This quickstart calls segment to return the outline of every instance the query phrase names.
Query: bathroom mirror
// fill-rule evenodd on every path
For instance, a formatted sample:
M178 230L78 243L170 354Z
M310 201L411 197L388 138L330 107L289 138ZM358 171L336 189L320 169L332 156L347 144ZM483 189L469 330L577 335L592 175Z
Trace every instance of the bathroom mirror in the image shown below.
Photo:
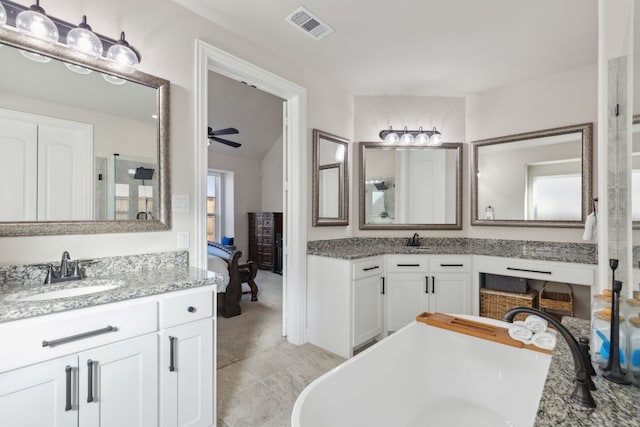
M313 212L312 218L313 226L340 226L349 224L348 213L349 209L348 198L348 140L314 128L313 133L313 204L312 208Z
M14 183L2 189L3 204L0 208L0 236L11 236L132 232L166 230L171 228L169 158L169 81L140 72L122 72L111 62L103 58L93 59L73 51L61 44L51 44L7 28L0 28L0 159L12 158L10 162L0 160L2 181Z
M462 143L445 143L439 146L394 145L384 142L360 142L359 171L359 195L360 229L462 229Z
M631 200L632 204L631 211L632 213L633 229L640 229L640 115L633 115L632 136L632 173L631 177L632 193Z
M584 124L507 136L472 142L471 195L472 225L559 227L581 227L592 207L592 138L593 124Z

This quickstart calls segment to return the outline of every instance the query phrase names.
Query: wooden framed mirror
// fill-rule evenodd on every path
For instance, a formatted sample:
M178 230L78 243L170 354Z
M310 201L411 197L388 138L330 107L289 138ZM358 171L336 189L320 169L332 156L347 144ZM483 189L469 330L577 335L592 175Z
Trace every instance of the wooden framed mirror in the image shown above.
M343 138L317 129L313 129L313 187L312 220L313 226L345 226L349 224L349 208L348 149L348 140Z
M359 207L360 229L436 229L449 230L462 229L462 143L444 143L439 146L425 146L394 144L383 142L360 142L359 171Z
M542 227L582 227L592 207L592 177L593 123L583 124L512 135L472 142L471 175L471 225Z

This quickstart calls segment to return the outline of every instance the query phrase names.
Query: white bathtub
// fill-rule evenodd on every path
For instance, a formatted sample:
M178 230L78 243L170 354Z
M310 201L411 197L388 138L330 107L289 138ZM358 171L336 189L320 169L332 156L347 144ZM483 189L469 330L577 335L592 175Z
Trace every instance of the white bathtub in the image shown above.
M295 403L292 415L292 427L387 426L488 427L533 425L550 362L551 356L539 352L512 347L430 326L423 323L414 322L384 340L317 379L302 392ZM503 322L471 316L463 316L470 319L506 326Z

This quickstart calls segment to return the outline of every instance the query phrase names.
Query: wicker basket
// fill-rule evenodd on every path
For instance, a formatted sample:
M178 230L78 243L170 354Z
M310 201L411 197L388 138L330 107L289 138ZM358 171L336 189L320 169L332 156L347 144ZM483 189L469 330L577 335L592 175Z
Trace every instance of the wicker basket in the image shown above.
M572 316L574 315L574 308L572 290L568 284L564 283L554 283L546 282L540 292L539 299L539 305L540 309L545 310L561 311ZM562 288L563 292L551 291L550 287Z
M517 293L480 288L480 316L502 320L504 313L510 309L516 307L526 307L537 308L537 291L531 290L526 293ZM514 320L524 320L527 314L518 314Z

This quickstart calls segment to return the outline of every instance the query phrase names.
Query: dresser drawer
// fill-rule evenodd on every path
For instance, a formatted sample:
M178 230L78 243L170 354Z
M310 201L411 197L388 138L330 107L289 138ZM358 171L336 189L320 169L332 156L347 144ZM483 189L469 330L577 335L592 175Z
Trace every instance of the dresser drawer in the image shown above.
M213 316L213 291L209 289L207 290L199 290L187 293L181 292L175 296L166 296L160 302L160 324L161 328L166 328Z
M10 322L0 323L0 334L3 338L3 354L0 358L0 372L78 352L141 335L158 331L158 310L156 301L124 302L71 311Z
M384 262L382 258L369 258L353 262L352 266L353 270L353 280L356 280L377 275L381 275L384 274Z

